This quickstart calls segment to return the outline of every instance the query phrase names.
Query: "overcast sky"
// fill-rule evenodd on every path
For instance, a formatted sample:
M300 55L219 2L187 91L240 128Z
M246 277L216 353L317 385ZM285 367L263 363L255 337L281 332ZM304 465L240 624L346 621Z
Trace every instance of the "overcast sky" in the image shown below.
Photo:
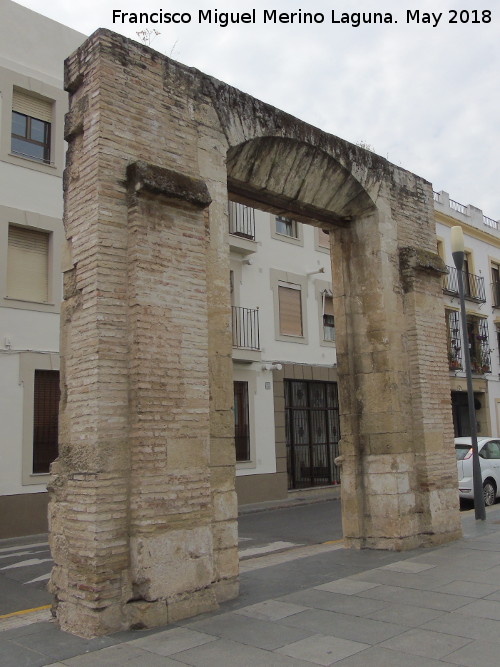
M260 0L212 2L205 0L86 0L78 4L73 0L22 0L21 4L87 34L102 26L138 40L137 32L149 28L161 32L151 37L152 48L212 75L326 131L353 142L368 144L375 152L431 181L435 190L446 190L455 201L480 207L489 218L500 219L499 153L500 79L500 0L460 0L343 0L327 2L323 0ZM128 12L181 12L191 15L191 21L182 25L113 23L113 10ZM199 9L223 12L256 12L256 23L223 26L199 21ZM264 23L264 10L324 14L324 23ZM391 13L395 23L375 23L354 27L352 23L332 23L332 8L337 20L354 12ZM420 23L407 21L407 11L420 10ZM453 24L453 7L472 9L457 16ZM436 26L431 14L442 14Z

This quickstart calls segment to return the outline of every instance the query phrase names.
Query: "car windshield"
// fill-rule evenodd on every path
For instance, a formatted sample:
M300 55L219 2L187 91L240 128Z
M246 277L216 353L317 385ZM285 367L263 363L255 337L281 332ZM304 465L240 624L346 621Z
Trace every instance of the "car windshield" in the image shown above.
M456 456L456 460L464 460L469 452L471 452L471 448L470 445L467 445L464 444L460 445L455 445Z

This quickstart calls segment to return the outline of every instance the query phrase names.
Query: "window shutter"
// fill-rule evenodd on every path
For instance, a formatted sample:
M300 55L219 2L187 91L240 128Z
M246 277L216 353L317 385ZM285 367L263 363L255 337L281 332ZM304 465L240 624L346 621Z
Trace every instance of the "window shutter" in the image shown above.
M13 111L47 122L52 123L52 102L45 99L14 88L13 93L13 100L12 107Z
M49 233L15 226L9 226L8 243L7 286L7 296L11 298L44 303L48 301L48 267Z
M291 286L278 285L279 312L280 333L286 335L303 336L302 322L301 293L299 286Z

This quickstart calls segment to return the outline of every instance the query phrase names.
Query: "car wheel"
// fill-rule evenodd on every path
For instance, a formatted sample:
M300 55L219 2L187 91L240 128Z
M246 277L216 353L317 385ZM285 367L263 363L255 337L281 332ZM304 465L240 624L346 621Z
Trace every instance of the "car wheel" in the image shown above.
M490 506L495 503L496 495L496 489L494 483L490 481L485 481L483 485L484 502L486 506Z

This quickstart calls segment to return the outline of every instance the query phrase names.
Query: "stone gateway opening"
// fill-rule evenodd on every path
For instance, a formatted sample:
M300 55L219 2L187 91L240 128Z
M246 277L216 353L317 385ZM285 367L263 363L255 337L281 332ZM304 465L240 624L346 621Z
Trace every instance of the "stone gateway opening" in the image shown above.
M341 431L343 530L347 547L402 549L448 541L460 535L446 359L446 337L440 278L445 268L436 253L431 184L374 154L310 126L239 91L112 32L99 30L66 62L66 88L71 93L65 133L69 145L65 184L65 228L67 241L62 312L60 446L50 485L50 541L55 564L50 583L61 628L85 637L132 627L153 627L207 611L238 594L238 568L228 227L228 196L330 231Z

